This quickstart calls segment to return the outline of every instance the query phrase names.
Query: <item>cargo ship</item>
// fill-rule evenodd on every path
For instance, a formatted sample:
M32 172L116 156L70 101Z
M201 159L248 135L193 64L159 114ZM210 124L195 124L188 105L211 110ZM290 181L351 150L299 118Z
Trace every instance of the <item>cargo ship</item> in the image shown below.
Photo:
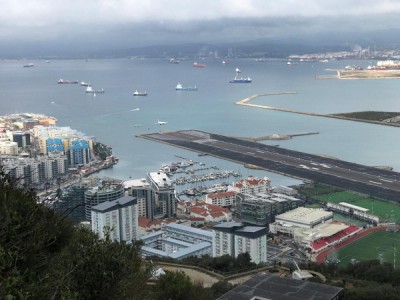
M105 92L103 88L100 90L94 90L90 84L88 87L87 85L86 92L86 93L99 94L104 94Z
M137 90L136 89L134 93L133 91L133 96L147 96L147 92L146 91L144 92L140 92Z
M236 73L236 75L233 79L228 82L231 83L251 83L252 81L253 80L249 77L238 77L238 74L240 73Z
M182 84L178 83L175 89L178 91L196 91L198 90L196 86L192 87L183 87Z
M78 84L78 81L77 80L75 81L60 79L58 80L58 84Z
M195 62L193 63L193 67L200 68L205 68L206 66L206 64L203 64Z

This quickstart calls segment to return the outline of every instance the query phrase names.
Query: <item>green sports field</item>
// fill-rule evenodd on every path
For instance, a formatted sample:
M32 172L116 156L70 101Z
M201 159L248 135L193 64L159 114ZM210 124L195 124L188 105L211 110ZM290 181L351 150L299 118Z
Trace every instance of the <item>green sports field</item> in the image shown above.
M396 255L396 268L400 267L400 232L376 231L342 248L331 253L327 258L337 258L340 260L339 267L345 267L353 259L360 261L379 259L383 260L385 262L393 263L394 259L394 252Z
M370 198L360 195L344 191L343 191L326 194L313 196L317 199L323 202L330 202L334 203L345 202L368 209L369 209L368 213L378 216L383 222L393 222L400 223L400 206L399 204L376 199Z

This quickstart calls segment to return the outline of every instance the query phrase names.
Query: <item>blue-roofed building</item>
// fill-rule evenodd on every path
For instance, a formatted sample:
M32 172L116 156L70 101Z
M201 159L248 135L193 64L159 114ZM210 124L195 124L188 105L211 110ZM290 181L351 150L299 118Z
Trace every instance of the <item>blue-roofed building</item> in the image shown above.
M67 153L70 166L74 166L88 164L90 161L91 157L90 153L90 149L88 141L84 140L73 140L68 148L68 152Z
M64 152L64 147L62 139L58 138L48 138L46 141L46 153L53 152Z

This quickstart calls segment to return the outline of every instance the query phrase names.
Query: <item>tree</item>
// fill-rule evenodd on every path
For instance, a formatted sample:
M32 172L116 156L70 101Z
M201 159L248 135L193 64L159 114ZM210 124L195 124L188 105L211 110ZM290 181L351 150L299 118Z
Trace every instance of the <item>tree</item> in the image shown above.
M234 285L226 281L219 281L215 283L209 288L210 292L210 295L211 299L216 299L223 295L232 289L233 289Z
M97 235L84 227L75 227L64 218L46 206L37 203L36 194L31 191L18 188L16 182L1 170L0 166L0 299L131 299L148 299L148 291L145 287L147 280L151 275L152 268L142 258L140 252L141 243L127 244L109 241L109 239L99 240Z
M161 276L158 283L156 288L158 295L158 300L170 300L168 299L181 300L190 299L190 296L192 288L192 284L189 277L182 271L178 271L174 272L167 271L166 274Z
M36 194L29 190L24 190L17 187L17 181L10 177L0 168L0 256L1 266L0 273L0 297L8 294L13 295L32 295L36 289L46 277L46 272L49 262L53 256L57 253L67 244L73 230L71 225L47 207L36 204Z
M137 242L132 245L128 245L124 243L113 242L109 239L99 240L97 235L85 228L81 227L75 233L70 243L63 252L61 262L58 268L64 276L55 276L59 281L55 284L59 287L57 293L62 293L68 291L73 291L83 299L146 299L147 290L143 288L151 274L152 269L150 265L145 263L141 258L140 249L141 244Z

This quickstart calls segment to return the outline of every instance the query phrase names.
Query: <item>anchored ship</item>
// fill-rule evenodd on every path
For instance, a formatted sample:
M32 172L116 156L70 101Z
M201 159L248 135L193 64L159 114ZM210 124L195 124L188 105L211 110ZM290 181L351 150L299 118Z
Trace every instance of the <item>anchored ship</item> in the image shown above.
M198 90L196 86L192 87L183 87L182 84L178 83L175 89L179 91L196 91Z
M140 92L137 90L136 89L134 93L133 91L133 96L147 96L147 92L146 91L144 92Z

